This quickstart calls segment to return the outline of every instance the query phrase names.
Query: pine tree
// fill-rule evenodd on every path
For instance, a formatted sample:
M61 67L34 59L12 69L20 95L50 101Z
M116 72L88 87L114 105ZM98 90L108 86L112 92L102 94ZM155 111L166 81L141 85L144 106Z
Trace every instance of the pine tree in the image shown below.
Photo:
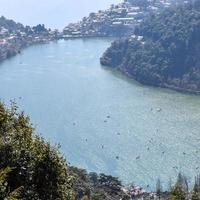
M200 200L200 177L198 174L196 178L195 176L195 183L192 193L192 200Z
M172 187L170 194L170 200L185 200L187 199L188 189L188 185L186 177L184 176L180 173L179 174L177 180L177 181L174 187Z
M161 199L162 193L162 187L160 179L157 180L156 189L156 193L159 199Z
M186 200L186 195L180 186L176 185L172 188L172 191L170 193L170 200Z
M192 195L192 200L200 200L200 198L198 192L195 190L193 190Z

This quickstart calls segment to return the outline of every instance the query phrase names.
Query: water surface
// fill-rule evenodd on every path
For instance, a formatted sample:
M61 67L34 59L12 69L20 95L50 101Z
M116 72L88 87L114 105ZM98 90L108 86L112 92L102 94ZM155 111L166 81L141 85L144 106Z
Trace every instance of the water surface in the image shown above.
M200 96L186 95L168 90L149 87L140 85L114 72L102 68L99 63L99 57L110 44L111 40L99 39L81 40L61 41L43 45L38 45L25 49L21 54L3 62L0 66L0 98L6 102L15 98L22 110L29 114L37 129L45 138L53 143L61 143L62 151L71 164L93 171L102 172L120 177L123 182L128 183L133 182L138 185L154 187L158 177L167 185L170 177L175 177L179 171L184 172L190 180L199 172L200 160L200 149L199 145L200 139Z

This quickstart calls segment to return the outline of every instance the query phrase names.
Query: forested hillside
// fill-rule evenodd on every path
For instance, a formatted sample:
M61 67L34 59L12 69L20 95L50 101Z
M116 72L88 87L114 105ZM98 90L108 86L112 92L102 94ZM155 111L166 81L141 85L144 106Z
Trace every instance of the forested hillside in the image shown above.
M150 16L149 19L142 23L135 31L135 35L129 38L115 41L105 53L101 59L102 64L119 69L124 73L142 83L157 86L166 87L178 90L196 93L200 94L200 14L200 1L196 1L195 3L192 3L167 9L160 14Z
M22 24L14 22L13 20L6 19L5 17L1 16L0 19L0 25L1 29L4 28L12 32L19 30L25 30L25 28Z

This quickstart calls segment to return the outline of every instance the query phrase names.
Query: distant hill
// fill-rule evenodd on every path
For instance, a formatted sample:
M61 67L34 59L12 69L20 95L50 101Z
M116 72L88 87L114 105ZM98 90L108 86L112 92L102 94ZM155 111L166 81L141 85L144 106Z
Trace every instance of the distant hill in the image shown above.
M100 11L96 13L90 13L89 17L84 17L80 22L74 23L69 24L68 26L64 28L63 32L66 38L69 37L120 37L129 36L134 33L135 26L141 23L144 19L148 17L150 13L156 13L160 12L164 9L177 2L179 0L126 0L121 3L116 5L111 5L111 7L105 10Z
M0 19L0 36L1 38L5 38L6 37L11 35L9 34L17 34L22 33L32 35L30 34L44 33L48 33L48 31L45 27L45 26L40 24L36 26L33 27L27 26L22 25L24 24L18 23L10 19L8 19L3 16L1 16Z
M124 73L142 83L155 86L167 87L178 90L200 94L200 14L200 1L196 1L195 3L191 3L184 5L171 8L166 10L160 14L153 15L139 26L135 31L135 35L129 38L115 41L111 46L104 54L101 59L101 63L108 66L119 69Z
M132 5L144 7L152 6L153 5L164 4L168 5L166 4L183 4L188 2L192 0L184 0L186 1L180 0L125 0L125 2L128 2L132 4Z
M39 24L35 26L32 27L28 26L24 26L24 25L20 23L16 23L15 21L8 19L3 16L1 17L0 18L0 61L4 60L21 52L22 49L33 44L47 42L53 40L62 38L62 33L60 33L56 30L46 29L44 25L43 24Z
M15 21L7 19L3 16L1 16L0 19L0 25L1 29L2 27L9 30L10 31L19 30L23 29L24 30L25 28L22 24L18 23L15 22Z

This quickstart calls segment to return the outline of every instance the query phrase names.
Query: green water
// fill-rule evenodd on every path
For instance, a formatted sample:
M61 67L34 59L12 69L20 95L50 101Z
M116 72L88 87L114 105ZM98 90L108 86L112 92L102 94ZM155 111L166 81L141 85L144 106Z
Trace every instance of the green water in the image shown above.
M110 44L111 40L100 39L78 40L80 39L33 46L24 50L21 54L3 62L0 66L0 98L8 103L10 99L16 99L21 109L31 116L32 121L36 126L37 131L54 144L59 142L62 146L62 151L71 164L93 171L102 172L116 176L126 183L133 182L138 185L144 186L149 185L153 188L158 177L166 186L170 178L175 177L180 170L191 180L199 172L200 160L200 96L186 95L168 90L139 85L119 74L102 68L99 63L99 57Z

